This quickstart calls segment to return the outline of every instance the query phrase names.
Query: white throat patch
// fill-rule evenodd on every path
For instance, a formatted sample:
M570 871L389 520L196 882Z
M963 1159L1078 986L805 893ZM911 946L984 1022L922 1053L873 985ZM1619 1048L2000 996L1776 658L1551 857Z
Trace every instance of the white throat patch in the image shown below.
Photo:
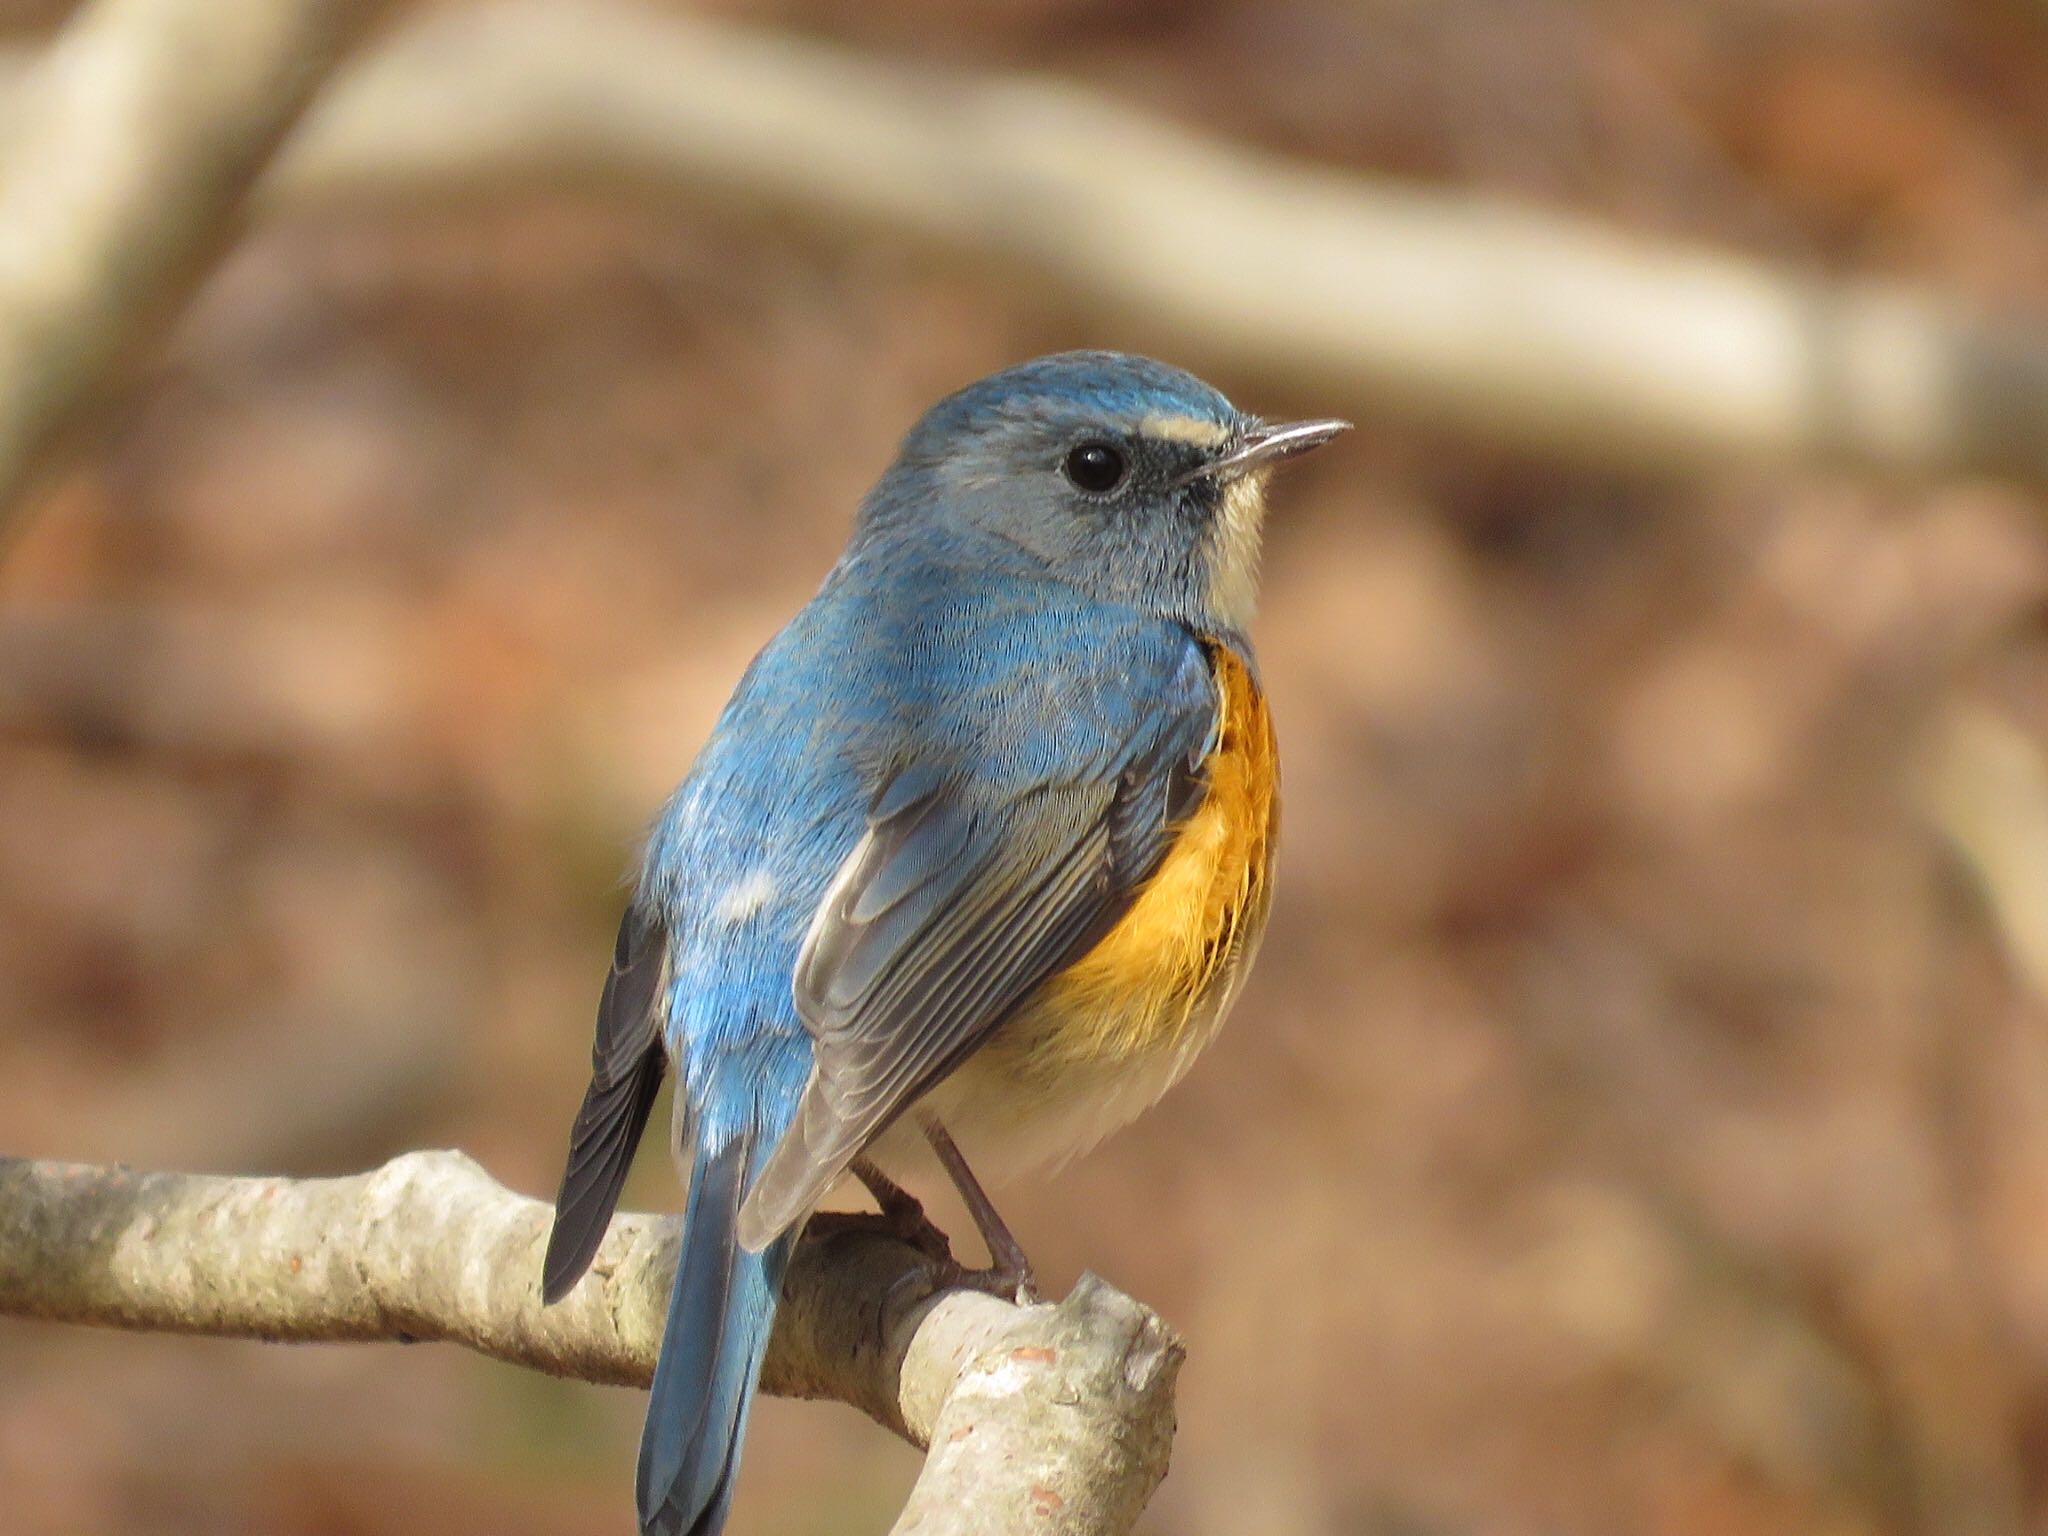
M1235 629L1247 629L1255 613L1267 475L1265 469L1254 469L1225 483L1211 538L1208 598L1214 611Z

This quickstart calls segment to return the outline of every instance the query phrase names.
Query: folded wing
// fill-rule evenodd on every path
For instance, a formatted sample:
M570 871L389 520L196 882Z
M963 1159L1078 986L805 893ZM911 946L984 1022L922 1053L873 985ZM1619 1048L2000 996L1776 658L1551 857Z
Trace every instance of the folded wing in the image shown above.
M1175 694L1111 750L1080 753L1069 774L1017 786L961 763L911 763L889 778L870 810L867 831L830 885L804 945L793 976L797 1008L814 1039L813 1070L796 1120L768 1160L740 1212L739 1239L757 1250L805 1214L869 1142L977 1048L1033 989L1082 954L1123 915L1170 845L1170 830L1200 800L1200 766L1216 731L1214 695L1206 688Z

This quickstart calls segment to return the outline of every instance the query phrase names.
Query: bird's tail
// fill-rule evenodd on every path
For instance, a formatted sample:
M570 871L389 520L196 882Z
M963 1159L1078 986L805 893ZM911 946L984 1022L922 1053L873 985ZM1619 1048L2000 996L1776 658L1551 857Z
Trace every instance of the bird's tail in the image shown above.
M742 1135L724 1145L699 1149L684 1217L681 1249L639 1454L637 1492L643 1536L718 1536L729 1508L749 1411L794 1236L785 1235L757 1253L740 1245L735 1230L740 1203L757 1162L753 1135Z

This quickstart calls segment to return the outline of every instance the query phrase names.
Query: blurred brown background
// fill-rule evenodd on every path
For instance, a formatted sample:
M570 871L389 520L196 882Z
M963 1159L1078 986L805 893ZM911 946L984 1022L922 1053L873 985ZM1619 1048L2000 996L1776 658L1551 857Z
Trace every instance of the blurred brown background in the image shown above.
M1283 482L1258 633L1287 755L1282 894L1261 966L1224 1040L1164 1107L1058 1180L1011 1191L1005 1207L1055 1286L1089 1266L1157 1306L1190 1340L1175 1465L1144 1527L1189 1536L2012 1532L2048 1528L2048 1014L2026 944L2048 868L1997 871L1999 851L2048 846L2048 540L2038 496L1995 482L1890 483L1823 469L1597 472L1429 424L1405 408L1216 372L1238 403L1269 414L1353 413L1364 430ZM350 1170L412 1146L459 1145L516 1188L551 1190L635 841L751 653L814 587L901 429L939 393L1030 353L1132 339L1015 276L919 248L714 208L560 191L297 214L242 240L0 562L0 1144L12 1153L222 1170ZM1017 0L993 6L784 0L722 11L896 59L1027 68L1100 85L1128 104L1327 167L1497 195L1825 270L1895 275L2038 319L2048 270L2048 10L2033 0ZM446 1349L273 1348L0 1325L0 1528L12 1533L603 1533L628 1528L636 1395L539 1379ZM912 1453L842 1407L761 1405L733 1529L830 1534L884 1529L915 1466ZM678 1196L655 1137L627 1199L662 1208ZM47 4L9 8L17 41L62 18Z

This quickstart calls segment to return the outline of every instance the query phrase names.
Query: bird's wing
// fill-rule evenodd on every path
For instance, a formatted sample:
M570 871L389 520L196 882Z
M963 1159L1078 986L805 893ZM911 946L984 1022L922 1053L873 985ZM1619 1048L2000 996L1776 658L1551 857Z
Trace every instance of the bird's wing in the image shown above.
M586 1269L601 1242L664 1075L667 1056L661 1039L659 1003L666 964L667 943L664 928L636 905L625 913L598 1009L590 1082L572 1129L569 1151L543 1267L543 1298L549 1304L566 1295Z
M1200 799L1200 768L1216 733L1216 708L1205 666L1198 686L1173 693L1109 752L1088 752L1069 775L1020 787L992 787L985 776L925 765L902 770L887 783L870 809L867 830L834 879L814 919L793 974L797 1008L814 1040L813 1071L797 1116L758 1177L740 1214L741 1242L758 1249L800 1218L874 1137L970 1054L1034 987L1072 962L1120 918L1165 854L1173 829Z

